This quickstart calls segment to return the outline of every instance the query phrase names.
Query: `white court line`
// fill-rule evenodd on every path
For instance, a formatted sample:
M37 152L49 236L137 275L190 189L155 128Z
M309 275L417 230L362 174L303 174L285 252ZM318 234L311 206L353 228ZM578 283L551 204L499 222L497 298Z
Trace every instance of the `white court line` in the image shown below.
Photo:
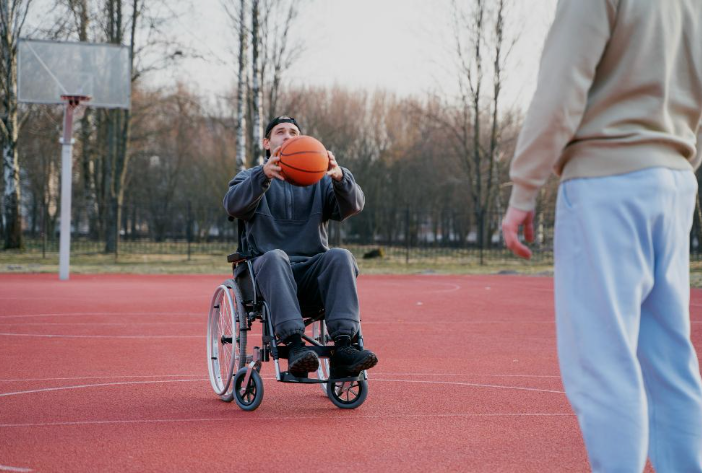
M204 309L202 313L195 313L153 312L131 312L127 311L117 312L74 312L54 313L32 314L16 314L0 315L0 319L9 318L24 318L47 317L61 317L84 316L144 316L160 316L164 315L171 316L196 316L200 317L208 312Z
M501 389L508 389L530 391L560 394L565 394L565 391L549 390L534 388L510 386L475 383L471 383L448 381L409 380L389 379L381 379L373 377L370 382L401 382L417 384L434 384L453 385L473 387L481 387Z
M461 289L463 287L457 284L445 282L435 281L430 281L429 285L430 284L442 286L449 286L449 289L439 290L435 290L428 288L424 285L421 289L427 293L434 294L432 293L437 293L454 292ZM404 283L391 282L383 284L386 286L406 288L411 288L410 284ZM423 285L426 281L422 281Z
M207 378L201 378L197 379L160 380L156 381L137 381L78 385L72 386L56 387L5 393L0 393L0 397L5 397L25 394L29 394L64 390L114 386L152 384L183 382L192 382L205 380ZM399 382L423 384L440 384L473 387L480 387L502 389L508 389L551 393L564 394L564 391L548 390L534 388L511 386L459 382L445 381L401 380L403 379L379 379L374 377L371 382ZM273 377L264 377L263 379L273 380Z
M452 321L441 321L431 320L422 322L422 321L391 320L381 321L362 321L363 325L372 324L385 324L414 325L427 325L431 326L438 325L466 325L489 324L510 323L508 324L519 323L550 324L555 324L554 320L545 321L529 320L517 319L515 320L494 320Z
M178 377L176 378L191 377L205 380L209 379L199 374L166 374L162 375L131 375L109 376L94 376L72 377L39 378L11 379L0 379L0 382L28 382L51 381L66 381L75 380L98 379L151 378L161 378ZM542 375L520 374L486 374L464 373L410 373L376 372L372 371L373 375L386 376L439 376L462 377L513 377L536 378L560 378L560 375ZM266 379L276 379L271 377Z
M441 290L432 290L428 292L430 293L442 293L453 292L457 291L461 289L461 285L447 283L443 283L442 285L453 286L449 289Z
M123 385L155 384L164 383L187 382L201 381L207 378L202 378L198 379L186 379L170 380L148 381L119 382L81 385L47 388L33 390L21 391L6 393L0 393L0 397L5 397L26 394L55 391L87 388L96 387L118 386Z
M0 465L0 471L21 472L30 472L34 470L32 470L27 468L13 467L4 465Z
M184 338L203 338L203 335L133 335L135 336L127 335L69 335L47 334L10 333L6 333L0 332L0 336L34 337L49 338L99 338L122 339L161 339Z
M465 373L409 373L377 372L371 371L374 375L387 376L443 376L464 377L468 376L479 377L515 377L538 378L560 378L560 375L541 375L519 374L487 374Z
M86 425L157 423L206 422L230 422L231 418L221 417L215 418L204 418L156 419L110 420L36 423L14 424L0 424L0 428L27 427L44 427ZM399 418L454 418L493 417L575 417L573 413L451 413L449 414L389 414L367 415L354 415L353 419L376 419ZM245 421L256 422L262 421L266 422L270 421L314 419L332 420L336 422L336 417L323 416L273 416L257 417L249 416L237 417L237 422Z
M49 381L65 381L72 380L95 379L110 379L133 378L144 378L185 377L196 377L200 379L208 379L202 377L202 374L195 374L191 375L185 374L178 374L176 375L127 375L115 376L69 377L41 378L11 379L0 379L0 382L26 382Z
M79 296L62 297L56 296L38 296L16 297L0 297L0 301L7 300L49 300L72 301L100 301L105 299L103 295L91 297ZM197 294L190 296L171 296L169 293L166 297L170 300L175 299L197 299L201 296ZM144 299L151 300L153 296L130 296L129 301L135 300Z
M160 322L129 322L125 323L107 322L49 322L29 323L22 321L11 323L4 322L0 324L0 326L65 326L69 325L74 326L131 326L140 325L165 325L169 326L176 325L200 325L204 322L172 322L168 321Z
M553 294L555 289L551 288L545 288L540 285L532 284L509 284L509 286L497 285L489 286L492 288L502 289L509 290L513 288L522 289L527 289L533 292L539 292Z

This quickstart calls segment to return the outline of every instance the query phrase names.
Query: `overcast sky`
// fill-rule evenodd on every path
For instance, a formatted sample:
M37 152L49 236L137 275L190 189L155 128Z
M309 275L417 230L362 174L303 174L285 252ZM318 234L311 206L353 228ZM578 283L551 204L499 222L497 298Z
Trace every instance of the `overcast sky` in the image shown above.
M300 16L296 21L295 33L303 40L305 47L299 59L286 74L287 81L293 84L338 85L367 89L384 88L401 95L420 94L434 90L452 91L457 81L452 74L449 54L453 46L449 0L295 0L300 2ZM203 95L211 97L225 93L234 85L236 66L232 50L236 43L220 0L198 0L195 7L176 11L182 15L172 24L186 45L200 52L207 59L185 60L178 69L162 73L157 82L168 83L177 79L193 84ZM513 52L510 74L507 78L505 100L525 107L534 91L540 51L555 10L556 0L511 0L510 23L512 31L519 31L519 40Z
M296 0L300 11L293 30L294 41L305 44L300 56L283 78L289 85L335 85L366 89L386 89L401 95L420 95L432 91L455 92L457 82L451 56L455 45L453 37L451 0ZM172 85L178 80L190 85L201 96L212 99L233 90L236 78L236 39L220 0L168 0L160 4L163 15L176 17L170 23L170 30L188 50L195 50L201 59L185 59L176 67L148 74L150 85ZM526 108L534 91L539 59L544 39L554 15L556 0L508 0L508 34L518 34L518 41L512 53L504 89L504 105ZM37 0L33 4L33 22L38 24L52 17L49 0ZM467 3L475 0L455 0ZM233 3L239 0L226 0Z

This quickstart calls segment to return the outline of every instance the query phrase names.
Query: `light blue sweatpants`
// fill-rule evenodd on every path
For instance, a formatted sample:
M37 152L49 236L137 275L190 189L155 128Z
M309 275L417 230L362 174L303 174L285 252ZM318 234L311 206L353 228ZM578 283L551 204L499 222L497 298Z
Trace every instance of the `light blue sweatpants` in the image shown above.
M689 290L689 234L692 222L697 184L693 172L653 168L622 175L568 180L561 184L558 195L555 242L555 303L559 362L566 394L578 418L593 472L642 472L648 455L657 473L702 472L702 384L697 356L690 340Z

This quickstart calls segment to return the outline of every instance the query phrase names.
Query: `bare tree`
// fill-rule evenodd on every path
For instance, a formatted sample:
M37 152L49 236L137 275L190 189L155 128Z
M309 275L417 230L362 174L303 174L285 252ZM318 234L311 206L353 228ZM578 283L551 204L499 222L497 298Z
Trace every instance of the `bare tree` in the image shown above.
M460 105L451 124L455 141L455 148L463 164L469 180L472 209L477 229L478 244L482 247L488 244L491 224L489 220L499 202L499 175L498 160L503 139L500 112L500 101L507 58L516 38L508 42L505 35L505 17L507 6L507 0L493 0L494 14L485 0L476 0L468 11L453 0L455 49L459 71L458 77L459 81ZM491 74L492 93L487 97L483 90L487 74ZM483 123L488 129L487 134L482 130ZM488 105L483 104L483 100L488 100Z
M278 108L284 74L299 57L303 48L299 40L293 40L291 35L299 10L300 0L265 0L265 17L262 23L262 49L264 55L261 68L261 76L267 91L267 106L269 119L282 113Z
M17 84L17 46L32 0L0 0L0 85L2 92L0 115L0 137L2 153L4 192L3 196L5 241L4 248L23 248L22 227L20 208L20 170L18 148L19 131L21 124L18 119Z
M182 57L196 55L184 50L178 41L171 38L165 28L169 21L178 16L164 0L63 0L73 14L80 40L82 35L90 40L103 41L116 44L126 44L130 52L131 83L133 88L142 77L148 73L166 68ZM91 224L92 232L96 226L99 237L105 239L105 252L118 252L118 236L122 219L121 210L123 203L129 164L131 158L130 141L134 111L114 109L94 111L92 115L92 123L82 123L81 140L83 159L82 173L85 187L94 185L95 205L91 202L91 189L87 189L86 205L97 210L97 216Z
M246 113L245 109L247 101L247 90L248 86L247 73L248 39L247 18L246 14L248 10L247 0L240 0L239 31L238 79L237 88L237 113L236 158L237 172L246 168Z
M298 12L300 2L292 0L254 0L249 8L249 0L221 0L237 38L237 67L238 65L236 128L237 170L243 170L247 164L247 150L251 155L251 164L255 165L259 163L263 154L260 143L263 137L261 132L264 121L282 113L278 111L282 88L284 74L299 56L302 49L300 42L290 38ZM249 118L253 126L247 129ZM249 26L248 14L252 13ZM249 50L249 39L253 47Z
M243 170L247 167L247 114L249 79L248 59L249 53L249 40L250 30L248 26L248 19L249 9L248 0L220 0L228 17L233 30L236 34L237 50L236 56L238 72L237 76L236 107L236 172Z
M504 78L503 77L506 61L516 40L512 39L511 43L505 45L505 16L506 0L498 0L494 27L493 46L493 84L492 107L492 120L487 157L489 164L489 174L487 180L489 184L487 192L488 215L493 217L488 226L489 235L493 233L493 226L497 226L503 212L503 205L500 190L501 179L500 172L500 157L505 156L502 152L502 135L503 127L499 115L499 107Z
M104 166L103 177L106 184L104 188L106 209L104 224L105 231L106 252L118 252L118 235L121 219L121 211L124 195L124 185L130 157L128 149L130 130L130 110L111 109L105 112L106 137L107 149L103 162ZM106 35L109 43L122 44L126 36L129 41L131 68L133 72L132 82L138 73L134 68L135 39L137 30L137 25L144 6L144 0L132 0L129 21L124 21L122 5L122 0L106 0Z
M169 232L182 230L186 212L195 238L206 238L210 227L222 224L229 231L232 227L220 210L221 194L231 176L226 170L234 168L234 136L231 132L235 125L227 107L221 102L216 110L208 110L201 98L184 84L179 84L174 91L136 89L133 95L133 131L130 143L132 158L126 183L125 208L132 228L127 229L130 235L149 235L158 239L170 237Z
M263 136L262 125L262 112L263 108L262 99L261 54L261 35L260 31L261 27L260 16L261 9L260 0L252 0L252 26L251 30L252 50L252 87L253 103L252 118L253 131L252 136L253 154L252 158L255 165L262 164L263 160L262 140Z
M60 153L57 153L59 145L56 139L56 125L62 121L62 109L55 107L39 107L29 116L20 133L19 142L19 149L21 150L22 170L23 205L28 206L28 212L25 216L25 233L28 227L34 237L39 230L47 235L51 234L58 218L58 208L60 187L59 183L60 163Z

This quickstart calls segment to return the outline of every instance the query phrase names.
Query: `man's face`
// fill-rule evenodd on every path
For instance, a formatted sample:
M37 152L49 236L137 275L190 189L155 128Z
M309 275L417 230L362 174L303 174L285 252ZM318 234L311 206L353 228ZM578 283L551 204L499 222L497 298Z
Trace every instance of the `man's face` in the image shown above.
M280 146L289 139L300 135L299 129L293 123L280 123L271 130L269 138L263 138L263 149L270 150L271 154Z

